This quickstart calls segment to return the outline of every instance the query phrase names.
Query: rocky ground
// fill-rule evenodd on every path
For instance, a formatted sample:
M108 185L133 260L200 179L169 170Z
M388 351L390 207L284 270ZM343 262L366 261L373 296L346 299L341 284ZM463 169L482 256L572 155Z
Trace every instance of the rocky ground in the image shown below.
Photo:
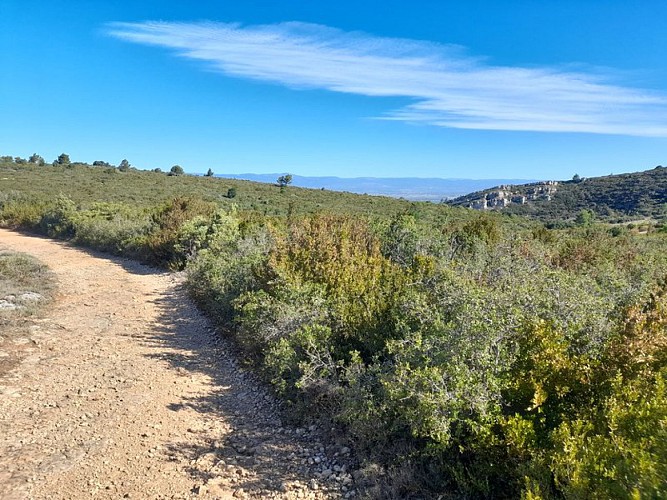
M0 358L16 358L10 370L0 371L0 498L70 499L75 498L350 498L358 496L350 463L350 450L341 443L329 443L317 427L296 428L283 424L277 403L254 378L239 367L227 342L217 335L184 294L179 276L159 272L128 261L73 248L66 244L0 229L0 249L30 253L49 266L57 277L59 290L47 313L19 331L0 331Z

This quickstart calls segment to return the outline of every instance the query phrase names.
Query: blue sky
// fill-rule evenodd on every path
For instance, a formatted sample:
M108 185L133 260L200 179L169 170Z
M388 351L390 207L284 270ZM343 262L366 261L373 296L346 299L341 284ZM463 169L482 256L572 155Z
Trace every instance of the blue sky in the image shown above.
M50 161L63 151L80 161L106 160L117 164L123 157L139 168L182 166L190 172L242 173L289 172L304 175L566 179L576 173L587 176L642 170L667 162L667 29L667 3L660 1L400 1L217 1L213 2L1 0L0 13L0 153L26 157L36 151Z

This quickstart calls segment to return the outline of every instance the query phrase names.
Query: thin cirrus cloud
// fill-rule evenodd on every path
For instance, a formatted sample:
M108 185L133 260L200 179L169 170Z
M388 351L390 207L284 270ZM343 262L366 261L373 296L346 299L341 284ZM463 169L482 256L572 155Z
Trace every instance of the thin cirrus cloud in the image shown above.
M667 137L667 96L658 92L612 84L598 74L568 71L557 68L534 68L488 65L483 60L464 55L459 47L414 40L376 37L361 33L344 31L320 25L294 22L254 26L206 22L190 23L149 21L137 23L113 23L108 26L108 34L126 41L169 48L182 57L204 61L214 70L227 75L274 83L298 89L318 89L369 96L409 98L411 103L399 109L389 111L381 118L453 128L518 131L569 132Z

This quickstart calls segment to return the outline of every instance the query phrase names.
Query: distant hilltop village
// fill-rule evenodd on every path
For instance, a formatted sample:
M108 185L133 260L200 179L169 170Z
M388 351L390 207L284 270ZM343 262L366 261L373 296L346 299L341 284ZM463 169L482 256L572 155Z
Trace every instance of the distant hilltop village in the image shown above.
M506 185L501 185L497 188L489 191L479 192L463 197L465 199L459 199L459 204L476 210L499 209L505 208L512 204L523 205L530 201L538 201L536 200L550 201L558 188L559 181L544 181L535 183L518 186ZM521 191L517 191L520 187Z

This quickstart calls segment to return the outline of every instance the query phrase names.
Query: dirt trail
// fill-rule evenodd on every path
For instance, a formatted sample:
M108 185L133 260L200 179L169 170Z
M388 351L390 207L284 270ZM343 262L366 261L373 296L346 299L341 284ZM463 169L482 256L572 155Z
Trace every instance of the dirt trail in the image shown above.
M56 274L60 288L57 297L44 317L36 321L28 338L12 338L12 332L0 332L0 352L5 341L26 345L20 365L0 379L0 498L205 498L349 498L355 496L353 481L344 463L349 450L342 446L322 443L316 428L296 429L282 425L274 402L252 378L237 367L226 346L186 298L177 276L161 273L134 263L73 248L66 244L0 229L0 248L28 252L46 263Z

